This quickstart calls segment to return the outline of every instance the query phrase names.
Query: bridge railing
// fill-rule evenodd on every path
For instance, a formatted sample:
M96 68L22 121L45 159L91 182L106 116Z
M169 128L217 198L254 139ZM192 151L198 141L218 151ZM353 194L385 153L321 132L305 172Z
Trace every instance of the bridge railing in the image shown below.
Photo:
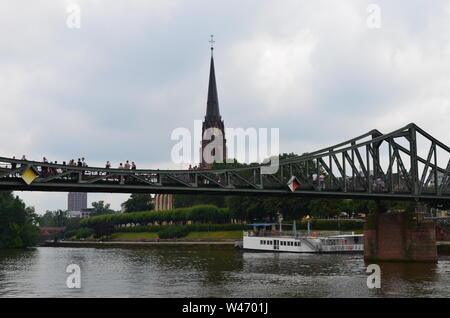
M137 191L173 191L189 193L207 191L226 193L259 193L279 195L310 195L344 197L369 197L414 199L450 199L450 148L432 137L413 123L388 134L383 134L375 130L331 147L285 160L280 160L278 170L272 174L264 174L260 165L212 170L154 170L140 169L136 170L90 167L82 167L5 158L0 158L0 189L41 190L47 191L80 187L86 189L119 191L133 188ZM24 184L23 175L26 170L36 177L28 184ZM293 192L288 186L288 180L296 179L297 187ZM426 152L418 151L418 145L424 141L429 145L420 147Z

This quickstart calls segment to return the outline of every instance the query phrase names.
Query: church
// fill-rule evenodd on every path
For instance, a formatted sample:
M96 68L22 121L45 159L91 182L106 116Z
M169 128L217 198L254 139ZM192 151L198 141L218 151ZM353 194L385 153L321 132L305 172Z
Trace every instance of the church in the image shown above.
M211 53L210 68L206 114L202 124L202 138L200 150L200 155L201 161L199 164L200 169L211 169L214 161L217 162L224 162L227 154L226 147L225 129L224 122L221 117L219 107L217 87L215 75L213 39L211 37ZM155 194L155 210L169 210L174 208L173 203L173 194ZM214 141L214 146L211 145Z

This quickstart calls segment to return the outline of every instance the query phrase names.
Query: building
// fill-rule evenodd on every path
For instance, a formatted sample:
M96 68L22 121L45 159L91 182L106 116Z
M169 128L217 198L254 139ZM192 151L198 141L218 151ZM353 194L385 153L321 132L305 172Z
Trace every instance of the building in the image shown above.
M87 207L87 193L72 192L68 192L68 206L67 210L68 210L71 216L75 217L80 216L79 213L82 209L86 209Z
M208 89L207 105L206 114L202 126L202 138L200 152L200 169L211 169L213 162L224 162L227 154L226 147L225 129L224 122L221 117L219 107L217 88L215 72L213 52L214 48L211 45L211 52L210 69ZM155 210L166 210L173 209L173 194L155 194Z
M210 70L208 90L207 107L206 114L202 126L202 137L200 153L201 162L199 166L203 169L210 169L214 161L217 162L224 162L227 154L226 147L225 126L220 114L216 81L213 52L214 48L211 46L211 55ZM214 142L214 146L210 143Z
M68 211L68 216L71 218L80 218L81 216L81 211Z
M80 218L89 218L94 211L94 208L83 208L82 210L81 208L80 214Z

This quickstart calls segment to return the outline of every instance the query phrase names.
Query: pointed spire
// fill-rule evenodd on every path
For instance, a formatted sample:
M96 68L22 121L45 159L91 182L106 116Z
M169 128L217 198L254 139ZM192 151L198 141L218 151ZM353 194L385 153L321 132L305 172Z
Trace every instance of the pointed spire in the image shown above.
M216 119L220 120L220 116L218 98L216 81L215 77L215 73L213 53L214 48L213 47L214 40L212 35L211 37L211 58L210 71L208 91L207 110L205 118L210 119Z

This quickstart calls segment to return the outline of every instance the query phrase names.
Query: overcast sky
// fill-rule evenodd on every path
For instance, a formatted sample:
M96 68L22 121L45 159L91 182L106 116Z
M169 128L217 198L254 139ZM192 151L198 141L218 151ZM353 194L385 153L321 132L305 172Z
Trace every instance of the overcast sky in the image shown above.
M115 167L124 160L136 161L139 168L180 168L171 163L170 151L175 142L170 140L171 131L179 126L193 129L193 120L201 120L205 114L210 52L209 35L214 33L216 42L214 52L220 109L226 127L280 128L280 152L302 153L337 143L375 128L387 133L413 121L445 143L450 145L450 2L446 0L421 1L307 0L229 0L225 1L175 0L146 0L110 1L88 0L57 1L53 0L16 1L0 1L0 128L0 156L27 155L28 159L40 160L44 155L50 160L66 161L84 156L90 166L102 165L109 159ZM40 213L48 209L67 209L67 193L16 193ZM67 6L74 3L81 7L81 28L67 28ZM381 10L381 28L369 28L367 23L369 3L376 3ZM89 194L89 201L106 200L116 209L129 195Z

